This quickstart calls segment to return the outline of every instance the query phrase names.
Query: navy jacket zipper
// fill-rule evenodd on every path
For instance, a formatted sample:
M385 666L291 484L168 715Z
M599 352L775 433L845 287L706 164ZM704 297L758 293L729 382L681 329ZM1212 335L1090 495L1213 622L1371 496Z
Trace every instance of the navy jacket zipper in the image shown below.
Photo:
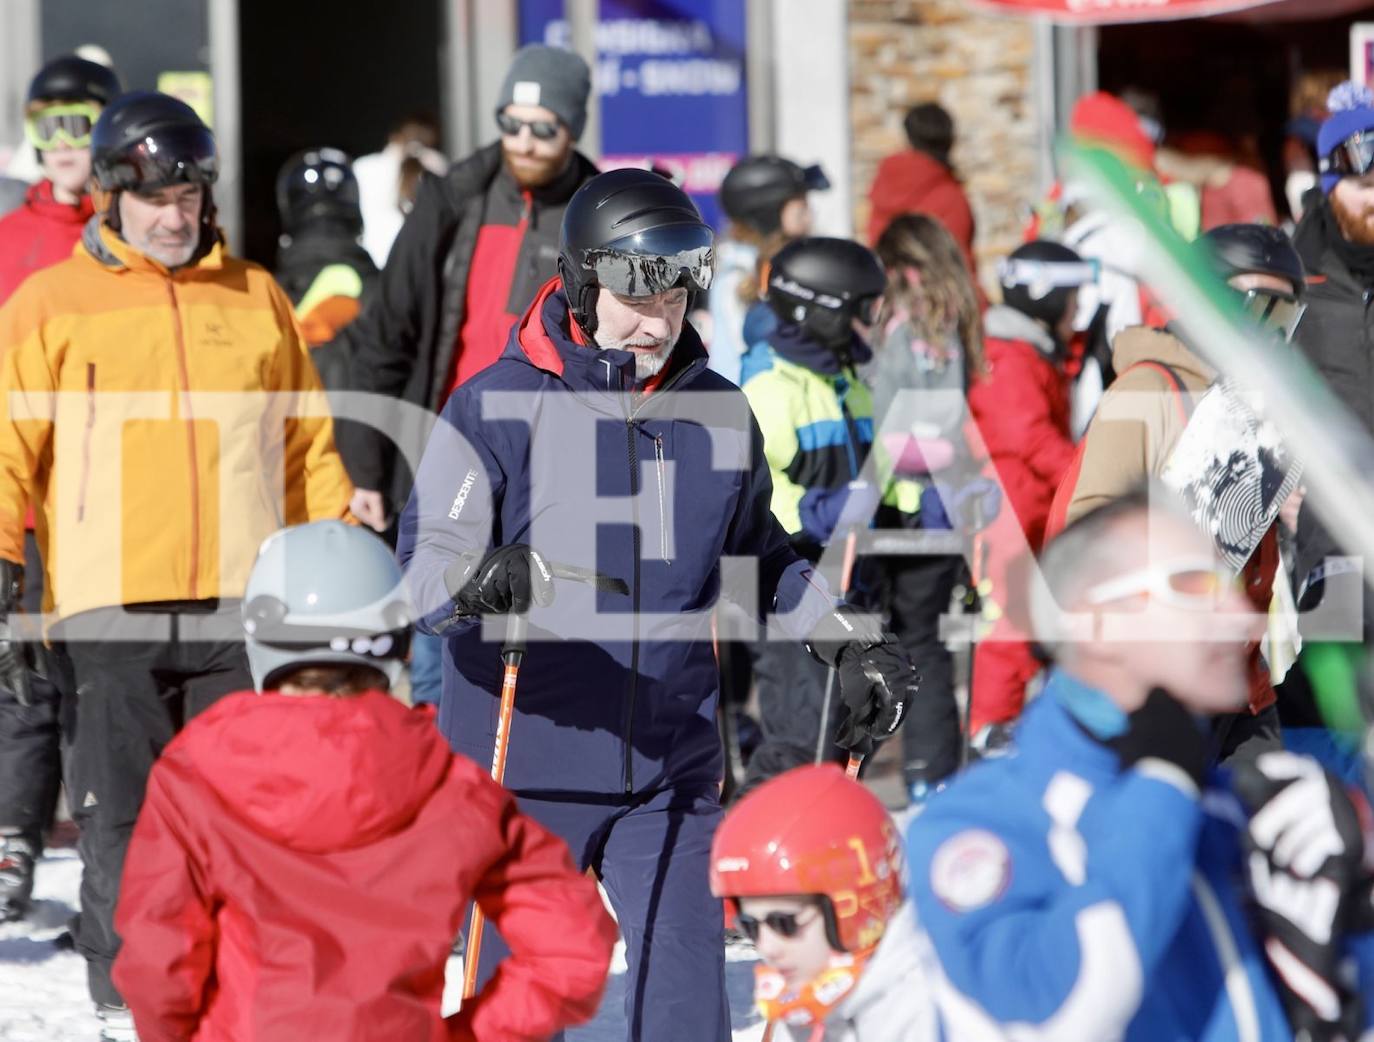
M639 414L652 397L646 395L631 411L626 420L628 460L629 464L633 530L632 543L633 562L632 571L632 643L630 668L631 672L628 702L625 717L625 752L624 771L626 796L634 793L632 757L633 753L633 733L640 649L639 624L641 573L641 537L638 506L639 480L639 460L636 439L640 427ZM660 395L681 381L699 366L688 365L666 381L654 394ZM661 439L655 435L650 436L661 446Z

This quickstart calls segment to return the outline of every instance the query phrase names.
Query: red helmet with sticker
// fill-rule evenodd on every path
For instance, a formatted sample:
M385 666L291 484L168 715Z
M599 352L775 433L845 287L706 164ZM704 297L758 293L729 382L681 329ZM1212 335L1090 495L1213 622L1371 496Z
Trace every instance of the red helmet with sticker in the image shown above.
M886 809L865 786L847 777L838 766L807 766L793 769L763 784L731 809L717 831L712 845L710 879L712 890L734 913L738 898L815 894L822 897L830 944L839 951L858 952L875 946L906 895L901 839Z

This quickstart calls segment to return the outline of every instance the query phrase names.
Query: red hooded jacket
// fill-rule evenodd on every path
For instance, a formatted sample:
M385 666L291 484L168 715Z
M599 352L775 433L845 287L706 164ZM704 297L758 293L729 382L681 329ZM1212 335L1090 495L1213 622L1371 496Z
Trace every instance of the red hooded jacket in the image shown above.
M348 698L242 694L227 697L194 721L169 745L153 769L127 857L116 924L124 943L113 972L143 1042L298 1042L302 1039L533 1042L593 1015L602 993L616 932L592 881L577 872L563 842L517 812L513 798L471 761L452 755L428 712L411 710L379 691ZM474 897L513 952L476 999L445 1021L440 1013L446 962L467 904Z
M84 195L77 206L60 203L54 198L52 182L43 180L30 187L23 205L0 219L0 306L6 301L29 274L69 258L81 236L84 225L94 212L90 197Z
M1038 551L1059 482L1072 461L1075 451L1069 428L1070 414L1069 379L1054 357L1055 345L1049 335L1037 322L1006 306L991 307L984 317L986 372L969 390L969 405L1010 502L1032 548Z
M868 229L869 244L875 244L894 218L906 213L921 212L935 217L949 230L964 255L970 271L974 271L973 249L974 220L970 205L963 188L946 166L925 153L909 149L882 159L869 194L871 208Z

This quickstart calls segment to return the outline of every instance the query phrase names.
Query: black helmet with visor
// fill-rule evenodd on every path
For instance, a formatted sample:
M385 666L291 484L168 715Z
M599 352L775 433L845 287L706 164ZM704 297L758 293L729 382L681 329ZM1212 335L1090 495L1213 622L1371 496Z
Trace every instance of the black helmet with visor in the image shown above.
M878 258L871 250L852 240L826 237L805 237L787 244L773 257L768 270L766 301L781 321L800 326L819 343L842 354L853 344L855 321L869 327L877 321L887 277Z
M686 193L659 174L646 170L629 168L609 171L589 180L574 194L565 211L560 242L559 271L573 317L589 337L596 333L596 296L601 289L626 297L649 297L680 287L696 292L709 289L713 270L714 231L704 221Z
M1306 286L1306 272L1300 256L1288 236L1280 229L1271 226L1251 223L1234 223L1216 227L1204 234L1199 241L1213 270L1225 281L1244 275L1265 275L1288 283L1287 292L1268 285L1236 290L1242 295L1244 309L1257 324L1274 329L1286 342L1291 340L1307 306L1303 300Z
M98 187L105 192L154 190L181 183L213 185L218 175L218 158L213 134L190 106L176 98L156 92L133 92L123 95L103 111L94 128L91 141L94 178Z

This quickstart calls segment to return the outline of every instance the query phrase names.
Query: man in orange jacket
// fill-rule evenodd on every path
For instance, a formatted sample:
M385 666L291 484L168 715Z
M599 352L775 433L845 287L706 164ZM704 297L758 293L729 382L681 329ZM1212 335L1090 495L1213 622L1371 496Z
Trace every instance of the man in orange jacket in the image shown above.
M535 1042L593 1015L602 993L617 932L593 881L576 869L567 845L516 808L516 801L470 759L452 753L427 709L411 710L385 693L402 668L410 615L399 567L384 543L359 527L323 520L276 533L264 543L248 582L243 620L257 689L226 697L176 737L151 772L147 798L132 839L117 920L123 943L114 971L143 1042L225 1039L247 1042L410 1040L417 1042ZM454 1016L440 1016L446 964L467 903L475 899L511 949L495 977Z
M100 111L123 90L114 70L69 54L46 62L29 84L25 108L25 131L44 177L27 189L22 206L0 218L0 306L32 272L69 259L94 208L88 193L91 170L89 135ZM36 655L36 672L0 678L0 922L24 916L30 907L34 866L57 804L61 775L59 720L61 699L55 682L61 674L61 663L53 655ZM31 566L24 601L25 610L37 611L42 599L42 582L37 573L38 547L31 531L26 535L25 556Z
M264 269L228 256L216 226L211 188L218 170L214 138L190 107L164 94L124 94L103 111L91 134L98 220L93 218L72 258L29 277L0 312L0 617L14 612L22 589L24 517L31 504L45 576L44 608L49 637L65 644L74 675L75 717L63 725L73 744L68 789L81 832L82 912L75 941L88 962L90 988L111 1038L127 1038L119 1023L128 1014L108 975L119 942L112 923L125 852L152 762L182 724L225 694L248 687L249 676L236 607L259 542L282 524L345 515L351 489L337 454L317 375L294 324L288 299ZM0 630L0 673L10 675L22 659L22 645Z

